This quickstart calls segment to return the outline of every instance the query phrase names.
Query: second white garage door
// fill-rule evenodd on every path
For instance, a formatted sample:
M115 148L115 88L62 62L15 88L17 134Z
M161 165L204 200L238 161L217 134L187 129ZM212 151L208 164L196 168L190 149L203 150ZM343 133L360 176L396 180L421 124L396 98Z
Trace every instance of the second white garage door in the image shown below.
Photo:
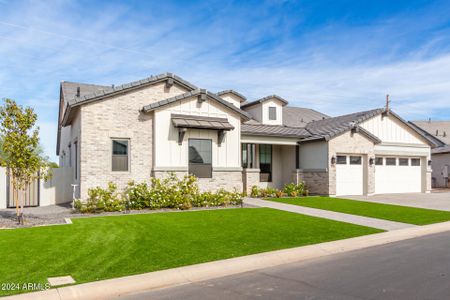
M345 195L363 195L363 173L362 156L354 156L338 155L336 158L336 196Z
M420 158L384 157L376 157L375 162L375 193L379 194L388 193L407 193L422 192L422 170Z

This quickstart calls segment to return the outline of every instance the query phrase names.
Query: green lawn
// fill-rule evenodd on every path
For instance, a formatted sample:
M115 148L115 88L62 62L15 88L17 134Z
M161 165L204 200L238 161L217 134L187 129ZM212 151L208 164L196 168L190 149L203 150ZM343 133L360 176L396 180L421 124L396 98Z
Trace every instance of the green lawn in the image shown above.
M251 208L189 212L179 212L73 219L73 225L27 228L12 230L0 230L0 254L1 260L0 283L23 283L27 282L44 283L48 277L70 275L79 283L171 268L268 251L348 238L381 232L381 230L265 208ZM0 291L0 295L6 295L14 292Z
M450 221L450 211L443 211L410 207L360 201L327 197L303 197L301 198L271 198L266 200L314 208L356 215L388 220L419 225L423 225L447 221Z

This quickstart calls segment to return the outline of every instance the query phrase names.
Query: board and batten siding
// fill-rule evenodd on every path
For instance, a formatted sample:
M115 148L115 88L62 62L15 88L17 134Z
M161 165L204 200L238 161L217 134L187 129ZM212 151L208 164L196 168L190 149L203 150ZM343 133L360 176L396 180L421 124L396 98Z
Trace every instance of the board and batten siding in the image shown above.
M317 142L302 143L300 146L300 159L299 164L300 162L300 168L305 170L310 169L322 169L324 170L328 168L328 145L326 141L321 141Z
M422 145L425 144L423 140L415 135L411 133L411 129L400 121L394 117L390 116L385 116L379 115L368 120L359 125L379 138L382 142L393 143L418 144Z
M154 112L154 169L161 170L175 168L188 168L188 140L191 138L208 139L212 139L212 162L213 168L240 168L240 123L241 125L240 116L230 111L214 101L209 99L199 104L196 97L174 103L163 109ZM219 146L217 142L218 134L218 130L188 129L184 137L182 145L178 145L178 129L172 125L171 116L172 112L174 114L195 115L200 116L226 118L235 129L227 132L222 144Z
M281 101L274 99L272 100L268 100L263 102L262 105L262 122L263 124L272 125L282 125L283 117ZM269 107L275 107L276 109L276 120L270 120L269 117Z

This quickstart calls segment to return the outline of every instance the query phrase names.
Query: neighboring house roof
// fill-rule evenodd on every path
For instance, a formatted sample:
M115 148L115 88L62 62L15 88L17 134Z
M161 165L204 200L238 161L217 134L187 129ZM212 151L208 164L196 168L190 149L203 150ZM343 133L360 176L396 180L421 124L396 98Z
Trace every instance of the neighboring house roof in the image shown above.
M253 135L264 136L271 136L288 137L299 138L297 139L308 137L311 135L303 128L290 127L279 125L274 125L252 124L245 123L241 125L241 134Z
M216 94L203 89L198 89L176 96L166 99L147 105L142 108L142 111L146 113L165 106L178 101L192 97L204 95L224 106L234 111L242 116L246 120L251 119L251 115L225 100L216 95Z
M445 145L447 146L441 146L443 147L436 148L432 150L432 154L445 154L450 153L450 145Z
M273 99L275 99L283 103L283 107L284 106L288 104L288 101L277 95L269 95L271 96L267 96L248 103L243 104L241 107L242 109L247 108L254 105Z
M226 118L221 118L200 116L192 115L172 114L171 117L172 122L176 128L189 128L204 129L227 130L233 130L234 126L231 125Z
M283 125L291 127L305 127L309 122L316 121L329 118L329 116L314 110L306 108L296 107L285 106L283 109Z
M448 145L450 144L450 121L411 121L410 123L418 127L429 134L430 135L444 143Z
M217 92L217 95L220 96L227 94L232 94L236 96L241 99L240 101L241 103L247 100L247 98L238 92L234 90L230 89L229 90L225 90L223 91Z
M111 96L148 85L152 85L156 83L163 82L170 79L175 82L189 90L194 90L198 88L196 86L184 80L178 76L171 73L167 73L153 76L140 80L117 86L108 87L104 89L100 89L91 93L78 97L74 97L70 99L65 99L67 103L66 108L62 122L63 126L69 118L72 108L83 104L92 102L104 99Z

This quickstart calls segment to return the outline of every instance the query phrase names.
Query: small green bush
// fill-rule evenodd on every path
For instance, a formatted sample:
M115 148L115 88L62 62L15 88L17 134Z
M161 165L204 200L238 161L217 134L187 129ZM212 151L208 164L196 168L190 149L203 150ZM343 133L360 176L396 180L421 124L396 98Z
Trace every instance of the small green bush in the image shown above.
M289 196L289 197L306 196L308 192L304 183L305 182L300 182L299 184L289 183L291 184L286 184L283 189L283 192Z
M151 178L151 184L130 182L122 194L117 192L117 186L111 183L109 184L107 190L97 187L88 191L88 198L86 201L76 200L74 206L77 211L84 213L92 213L106 211L120 211L126 208L136 210L170 208L184 210L194 207L210 207L236 205L242 205L242 194L235 191L229 192L223 189L219 190L215 193L209 192L200 193L196 176L185 176L181 179L171 173L168 177L162 179L156 178Z

